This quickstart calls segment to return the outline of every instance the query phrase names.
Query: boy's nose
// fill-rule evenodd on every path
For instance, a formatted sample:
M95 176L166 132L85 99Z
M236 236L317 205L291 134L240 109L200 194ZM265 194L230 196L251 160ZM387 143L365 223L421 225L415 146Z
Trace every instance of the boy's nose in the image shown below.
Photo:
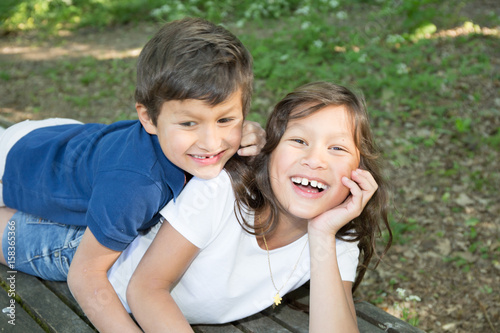
M208 152L213 152L217 151L220 147L221 143L221 131L215 126L206 126L200 135L198 142L199 147L204 150Z
M325 158L325 154L328 152L323 151L318 147L309 147L311 148L306 151L306 153L301 160L301 164L307 166L312 169L324 169L328 166L327 165Z

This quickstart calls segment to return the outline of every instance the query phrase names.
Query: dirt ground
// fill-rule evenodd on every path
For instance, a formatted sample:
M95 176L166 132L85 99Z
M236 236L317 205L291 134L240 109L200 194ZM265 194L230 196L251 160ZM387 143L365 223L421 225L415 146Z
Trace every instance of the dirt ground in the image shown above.
M442 135L430 147L422 146L397 165L389 165L389 172L394 188L394 218L404 229L397 232L405 238L397 240L378 269L368 273L356 296L376 302L378 306L399 317L413 318L418 315L418 327L428 332L500 332L500 207L498 198L500 153L487 146L476 143L472 146L463 145L468 139ZM125 74L133 76L135 59L141 48L155 30L155 25L140 24L101 31L85 30L46 41L39 41L33 38L0 37L0 70L9 68L9 80L0 80L0 119L16 122L25 119L38 119L55 116L76 118L85 122L106 121L118 117L133 118L132 89L115 82L109 96L96 96L88 106L76 109L57 92L66 88L59 82L66 82L66 78L50 75L61 73L50 68L56 63L66 66L74 59L89 57L106 62L116 58L128 59L129 66L124 69ZM498 72L500 67L499 44L486 48L492 55L491 62L497 74L484 82L479 82L490 94L472 106L478 110L486 110L480 116L484 119L480 130L484 133L492 133L500 127L500 106ZM426 135L410 121L402 128L397 128L380 143L384 151L403 150L402 146L394 143L397 138L404 140L412 134ZM444 175L437 171L436 165L450 173ZM415 124L420 116L417 109L414 115ZM487 183L477 185L480 179ZM474 152L474 158L470 158L470 151ZM82 87L89 90L100 88Z

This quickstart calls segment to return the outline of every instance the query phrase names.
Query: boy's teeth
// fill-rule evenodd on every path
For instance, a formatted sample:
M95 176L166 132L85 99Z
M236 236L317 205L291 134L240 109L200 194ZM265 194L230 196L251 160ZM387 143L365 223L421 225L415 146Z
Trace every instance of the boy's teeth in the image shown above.
M212 158L216 155L210 156L205 156L193 155L193 157L200 159Z
M319 189L326 189L327 186L324 184L315 180L310 181L306 178L296 177L292 177L292 182L305 186L309 185L313 187L315 187Z

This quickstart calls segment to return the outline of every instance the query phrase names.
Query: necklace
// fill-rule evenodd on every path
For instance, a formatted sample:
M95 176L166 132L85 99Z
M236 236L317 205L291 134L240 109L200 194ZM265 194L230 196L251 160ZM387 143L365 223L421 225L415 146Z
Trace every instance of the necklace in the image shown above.
M267 253L269 270L272 283L276 291L276 295L273 297L274 301L274 305L272 306L276 306L280 304L282 299L279 294L281 290L285 287L286 283L288 282L295 271L298 265L298 264L308 242L308 238L306 241L303 248L302 249L298 259L294 266L292 271L285 282L284 283L279 289L277 288L273 277L271 266L270 254L265 236L263 234L263 239L266 249Z

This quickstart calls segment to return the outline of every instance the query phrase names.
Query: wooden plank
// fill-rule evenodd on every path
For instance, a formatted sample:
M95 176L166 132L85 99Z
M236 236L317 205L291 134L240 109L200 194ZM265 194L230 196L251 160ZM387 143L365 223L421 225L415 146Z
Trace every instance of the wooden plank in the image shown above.
M52 332L66 332L69 326L72 332L96 332L71 294L66 283L43 281L31 276L19 272L14 274L16 295L21 304L16 304L16 326L9 325L7 314L0 313L0 318L4 317L0 324L0 330L11 332L42 332L42 326ZM221 325L193 325L194 331L200 333L258 333L262 332L271 333L304 333L308 332L309 317L307 313L295 309L288 304L284 304L276 309L269 308L260 313L231 324ZM398 333L420 333L424 331L410 325L403 321L366 302L356 302L356 307L359 331L363 333L375 333L379 332ZM308 290L307 286L287 295L288 300L294 300L300 304L308 304ZM7 278L11 276L7 267L0 265L0 280L5 288L9 284ZM3 309L2 304L10 305L10 298L6 291L0 289L0 309ZM24 310L23 305L29 313Z
M48 328L52 332L67 332L70 326L72 332L76 333L93 332L95 331L90 327L75 313L69 308L53 293L42 283L35 277L19 272L15 274L16 294L20 299L23 305L31 314L35 318ZM7 267L0 265L0 279L6 282L7 274Z
M71 308L79 315L84 315L84 314L79 305L72 295L66 282L48 281L40 280L44 285L60 298Z
M273 311L269 309L265 310L264 313L291 331L295 333L305 333L309 332L309 315L302 311L298 311L288 306ZM360 333L381 333L385 331L377 326L370 323L359 317L357 317L358 326Z
M56 295L92 329L96 332L98 332L90 321L85 314L73 296L66 282L47 281L39 280Z
M225 324L227 325L196 325L192 326L193 329L195 333L242 333L242 331L236 327L230 324Z
M245 332L250 333L290 333L291 331L282 326L268 317L267 317L261 313L258 313L247 318L240 320L236 322L236 326Z
M405 322L389 314L375 306L367 302L358 302L356 304L357 316L389 333L424 333L424 331L412 326Z
M268 316L272 318L282 326L295 333L309 333L309 315L302 311L298 311L293 309L287 305L288 306L280 306L274 309L270 308L266 309L263 313Z
M39 333L37 332L43 333L44 331L32 317L23 309L21 305L16 302L12 304L13 297L8 296L10 292L0 289L0 331L12 333L24 333L28 332ZM10 285L6 285L8 291Z
M265 313L286 328L295 333L309 333L309 315L301 311L294 310L288 306L282 308L280 311L270 312L267 309ZM366 321L361 318L357 317L358 328L361 333L382 333L385 331L374 325Z
M15 123L2 116L0 116L0 126L4 128L7 128L11 126Z
M358 329L360 333L384 333L385 331L378 327L366 321L358 316L357 319Z
M304 312L294 309L297 307L301 308L302 310L309 305L309 291L310 289L308 283L302 287L286 295L286 301L292 303L280 310L272 312L268 309L264 311L266 314L292 331L299 333L305 333L309 331L309 315ZM380 333L385 332L381 328L357 316L358 329L362 333Z

